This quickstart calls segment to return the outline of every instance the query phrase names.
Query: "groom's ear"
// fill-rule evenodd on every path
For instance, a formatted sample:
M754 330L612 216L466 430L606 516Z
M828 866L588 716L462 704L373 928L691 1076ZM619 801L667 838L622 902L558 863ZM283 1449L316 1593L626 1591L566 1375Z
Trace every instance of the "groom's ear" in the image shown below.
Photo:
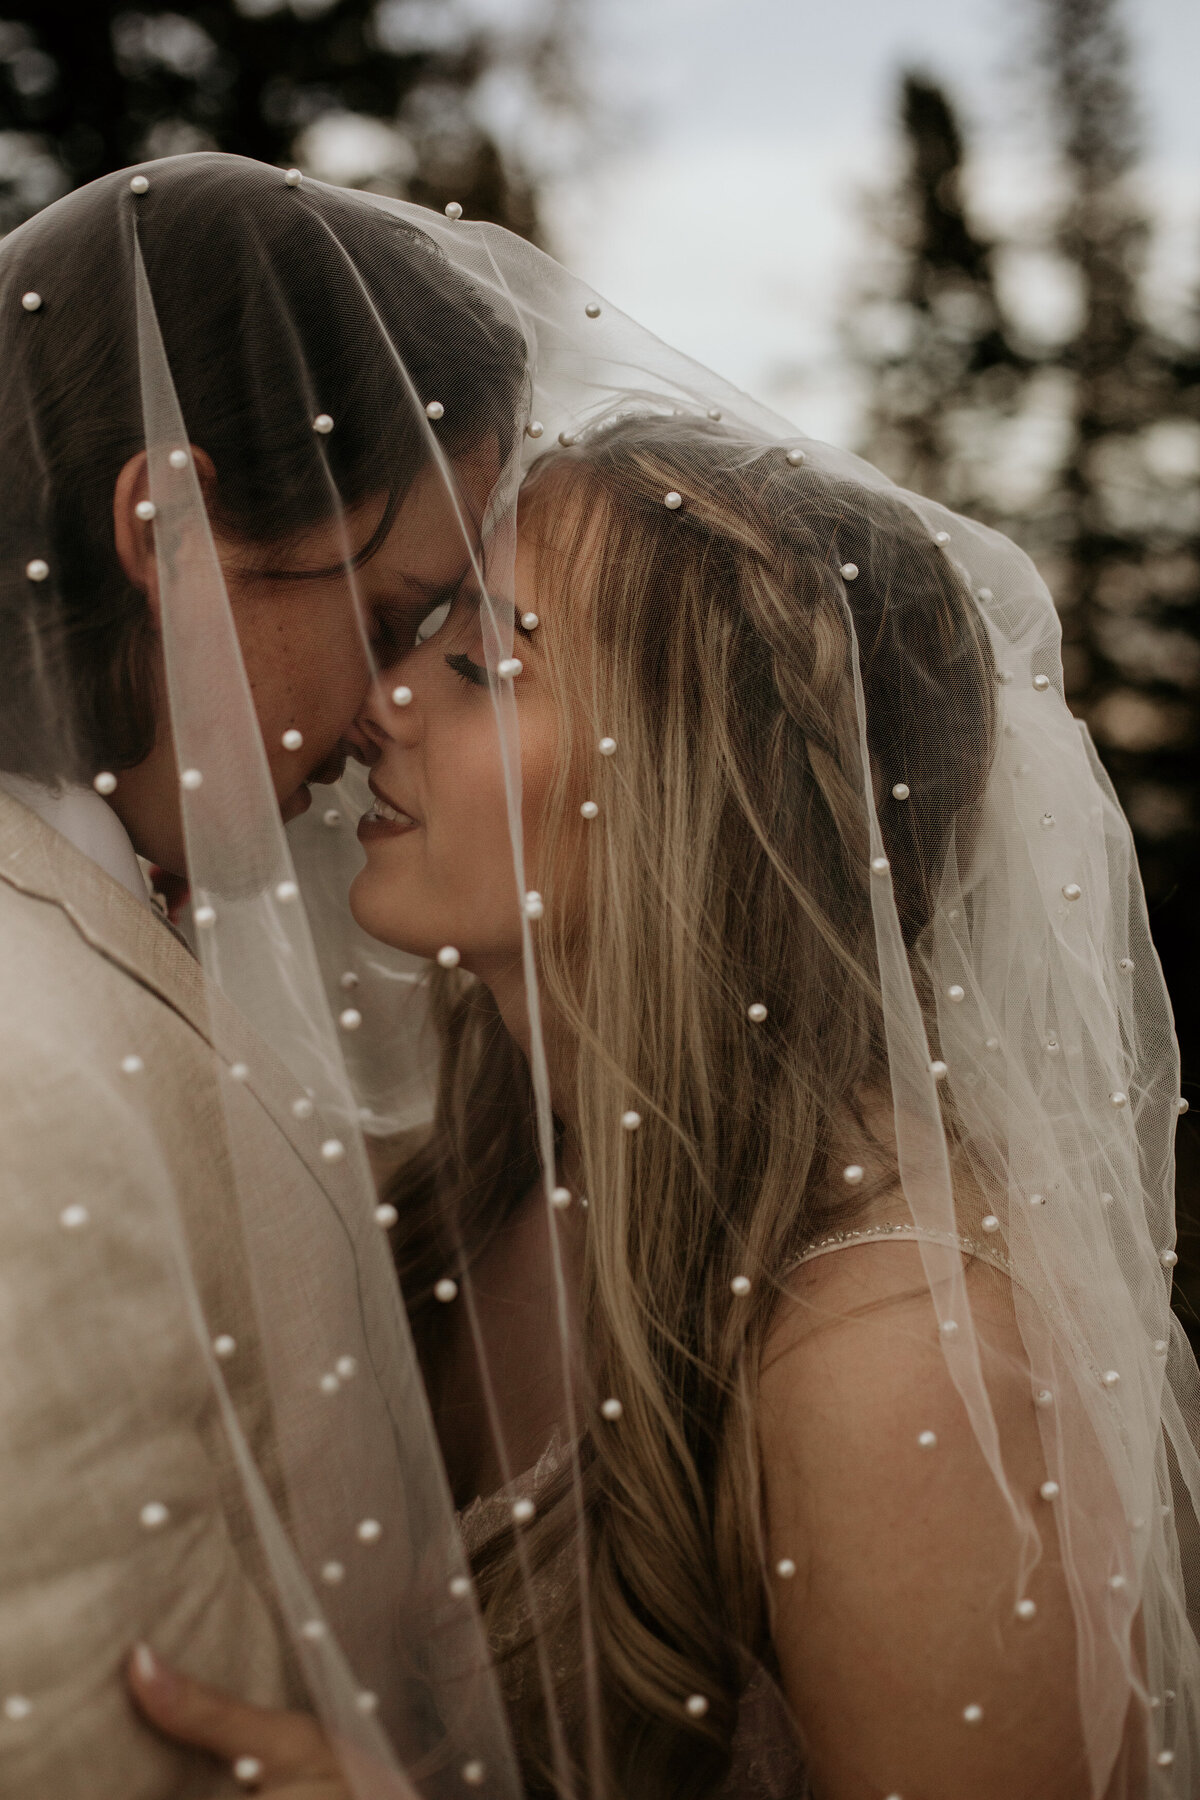
M144 450L127 459L117 478L113 499L114 545L123 570L132 585L145 594L156 625L159 617L159 586L153 522L138 517L137 506L149 500L148 457ZM215 482L215 469L207 452L191 445L191 453L202 488L207 491Z

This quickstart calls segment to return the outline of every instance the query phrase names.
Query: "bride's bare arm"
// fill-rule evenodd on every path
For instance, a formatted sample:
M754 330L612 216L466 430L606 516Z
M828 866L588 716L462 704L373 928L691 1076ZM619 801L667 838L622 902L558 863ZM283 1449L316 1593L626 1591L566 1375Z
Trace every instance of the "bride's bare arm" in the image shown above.
M1016 1530L949 1378L916 1244L883 1243L842 1250L801 1267L773 1332L762 1377L760 1423L771 1569L790 1559L797 1572L789 1580L773 1572L774 1638L786 1691L800 1723L819 1800L879 1800L879 1796L920 1794L923 1800L1002 1800L1035 1792L1041 1800L1084 1800L1091 1793L1078 1718L1075 1636L1051 1502L1039 1498L1045 1475L1028 1369L1003 1279L990 1270L973 1270L969 1286L1005 1462L1013 1488L1033 1504L1043 1553L1023 1596L1037 1607L1032 1618L1016 1613Z

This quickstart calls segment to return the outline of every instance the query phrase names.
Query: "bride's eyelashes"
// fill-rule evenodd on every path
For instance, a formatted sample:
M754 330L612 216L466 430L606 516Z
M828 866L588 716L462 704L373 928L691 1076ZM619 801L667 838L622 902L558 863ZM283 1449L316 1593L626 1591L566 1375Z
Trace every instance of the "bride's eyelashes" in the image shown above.
M447 653L444 658L447 665L464 680L475 686L488 687L488 676L487 669L464 652ZM521 637L528 641L532 641L532 632L517 618L515 622L515 628Z
M486 668L476 662L464 652L446 654L444 659L447 665L466 682L484 688L488 687L488 676Z

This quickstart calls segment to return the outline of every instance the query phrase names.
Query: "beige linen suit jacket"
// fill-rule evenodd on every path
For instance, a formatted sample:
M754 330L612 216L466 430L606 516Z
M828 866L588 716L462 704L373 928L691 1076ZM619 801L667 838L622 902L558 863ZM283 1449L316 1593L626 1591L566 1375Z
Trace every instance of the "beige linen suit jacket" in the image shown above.
M198 1339L165 1254L163 1184L182 1222L209 1331L231 1334L238 1350L221 1368L243 1429L278 1507L283 1508L224 1130L210 1022L221 1007L220 1043L253 1072L234 1094L253 1180L287 1186L322 1181L315 1143L304 1145L288 1110L296 1085L218 994L160 917L16 800L0 791L0 1587L0 1796L14 1800L160 1800L237 1793L229 1773L202 1755L168 1746L135 1717L121 1671L132 1643L144 1637L167 1658L260 1704L303 1703ZM139 1512L147 1501L167 1506L168 1522L148 1531ZM86 1224L63 1225L66 1208L86 1207ZM127 1055L141 1057L141 1071L121 1073Z

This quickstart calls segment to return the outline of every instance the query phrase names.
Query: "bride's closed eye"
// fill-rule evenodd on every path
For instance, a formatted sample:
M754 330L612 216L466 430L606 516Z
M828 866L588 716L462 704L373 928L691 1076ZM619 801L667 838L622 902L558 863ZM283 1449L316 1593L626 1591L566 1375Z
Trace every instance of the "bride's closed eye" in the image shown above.
M444 659L447 665L465 681L485 688L489 685L486 667L476 662L464 652L446 654Z
M488 673L485 666L463 651L445 654L444 660L448 666L465 681L473 685L488 687ZM516 633L527 642L532 641L532 633L517 617L514 621ZM453 602L442 614L433 630L423 632L420 641L442 627L454 606Z
M457 593L444 599L425 616L417 630L416 643L422 644L444 631L447 637L458 636L461 642L462 632L455 634L446 630L453 616L456 623L469 626L474 634L478 634L478 594L468 596L460 589ZM476 686L487 687L487 669L464 651L445 653L444 660L449 667L464 680ZM466 602L469 597L473 603L471 618L466 617Z

